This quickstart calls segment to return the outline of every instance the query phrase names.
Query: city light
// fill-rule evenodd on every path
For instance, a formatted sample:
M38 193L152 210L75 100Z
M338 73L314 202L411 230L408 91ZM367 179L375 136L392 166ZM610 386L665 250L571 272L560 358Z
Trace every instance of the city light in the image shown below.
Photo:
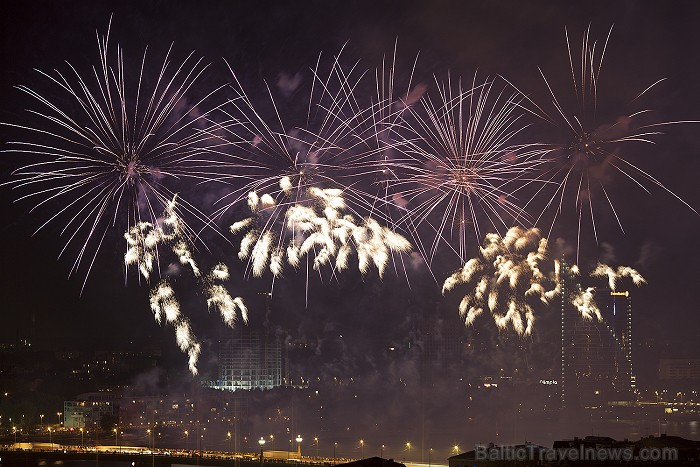
M260 447L260 463L262 466L263 462L263 448L266 442L263 436L262 438L262 435L258 441L258 443Z

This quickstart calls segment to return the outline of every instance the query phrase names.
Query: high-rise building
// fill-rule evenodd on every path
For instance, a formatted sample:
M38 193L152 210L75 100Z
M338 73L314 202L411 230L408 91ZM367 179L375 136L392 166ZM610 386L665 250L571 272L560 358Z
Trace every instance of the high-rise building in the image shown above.
M220 341L218 370L218 381L211 386L217 389L234 391L238 390L271 389L282 385L282 352L280 340L262 330L243 327L232 330Z
M632 365L632 321L631 298L629 292L619 292L601 288L596 289L594 299L601 315L602 320L584 318L571 303L571 297L582 290L581 285L566 263L562 261L561 274L562 293L561 298L561 361L560 390L562 407L568 408L585 407L601 407L609 401L629 400L634 392L636 383Z

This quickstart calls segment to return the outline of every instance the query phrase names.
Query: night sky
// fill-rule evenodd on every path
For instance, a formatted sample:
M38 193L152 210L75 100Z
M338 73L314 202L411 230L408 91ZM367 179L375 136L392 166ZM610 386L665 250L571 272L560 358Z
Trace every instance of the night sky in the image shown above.
M565 33L568 29L575 61L582 35L590 24L592 37L602 42L613 25L599 84L600 114L602 121L613 121L628 111L625 103L662 77L667 79L643 96L644 108L654 109L649 121L700 120L700 6L696 1L540 2L274 2L151 2L3 2L0 8L0 122L30 124L32 117L23 110L35 104L15 87L22 84L38 90L49 85L35 70L67 69L64 60L85 69L98 61L96 30L104 32L112 15L112 37L137 66L146 45L155 66L173 41L174 59L182 60L192 49L211 64L201 79L201 86L220 86L230 79L224 58L261 105L265 105L265 80L274 88L281 76L302 76L296 99L309 86L309 71L321 51L327 59L344 47L343 59L367 70L370 85L375 70L398 41L397 81L405 82L418 53L414 82L434 85L433 76L443 77L503 76L539 102L549 105L549 97L538 66L558 93L566 94L571 88ZM57 259L61 246L59 224L32 234L49 212L29 213L30 203L20 201L9 186L0 187L2 269L0 273L0 343L31 336L41 348L105 348L162 346L171 369L184 370L187 358L178 351L170 328L157 326L148 307L148 289L132 274L125 280L123 268L124 241L119 230L108 238L83 291L84 272L69 276L72 257ZM409 270L409 281L390 270L382 282L374 272L363 277L353 272L337 279L311 277L307 290L303 272L278 280L268 316L263 295L269 288L270 279L233 281L232 292L247 299L254 319L268 318L285 338L313 343L314 355L301 355L295 371L308 376L363 376L363 394L369 394L385 380L411 375L410 357L392 359L387 348L402 348L425 337L427 329L461 329L454 296L442 299L438 283L421 267ZM585 219L581 235L581 266L590 266L600 259L637 268L649 282L633 294L638 381L656 377L656 357L700 358L698 309L700 216L664 189L645 181L650 194L620 173L608 175L606 187L624 228L624 234L604 202L596 217L599 245ZM700 209L700 122L662 127L653 144L631 143L624 146L625 159L645 170L693 208ZM218 317L194 297L183 303L203 344L203 371L211 366L220 329ZM475 375L519 359L516 341L493 332L492 320L484 316L474 327L495 342L504 339L508 343L479 357L464 374ZM578 224L571 199L550 236L575 246ZM543 330L525 341L538 367L547 367L548 333ZM32 155L0 154L2 182L12 180L11 170L33 161ZM461 264L441 258L433 270L439 283ZM214 242L211 253L226 255L228 264L237 264L235 245ZM539 122L525 132L538 138L553 130ZM16 131L0 125L0 144L18 137ZM436 383L434 392L450 399L449 385ZM201 192L201 188L187 187L189 197Z

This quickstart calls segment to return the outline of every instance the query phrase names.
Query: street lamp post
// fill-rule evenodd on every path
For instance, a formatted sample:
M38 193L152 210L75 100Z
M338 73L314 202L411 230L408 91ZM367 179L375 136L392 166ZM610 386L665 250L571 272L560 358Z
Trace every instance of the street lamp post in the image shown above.
M334 443L333 456L333 463L335 466L336 460L336 452L338 443L336 442Z
M57 412L58 422L59 427L60 429L61 422L61 418L62 412Z
M17 444L17 430L16 426L13 426L14 441L15 445Z
M383 453L385 445L383 443L380 448L380 458L383 458Z
M364 458L363 451L364 446L364 442L361 438L360 443L361 454L360 458L362 459Z
M154 439L153 437L154 433L149 427L147 430L147 437L151 439L147 440L149 444L149 447L151 451L152 459L152 466L154 467L155 463L155 459L154 454L155 456L154 449Z
M40 428L43 429L43 422L44 414L40 414Z
M409 442L406 443L407 451L408 451L407 458L410 458L410 455L411 443Z
M53 450L52 443L52 431L50 427L48 428L49 436L49 441L50 441L49 443L51 447L52 451Z
M189 433L186 429L184 432L184 433L186 440L186 444L185 446L187 451L189 449L188 445Z
M116 428L114 428L113 431L115 435L115 447L118 447L118 429Z
M81 448L83 448L84 444L84 428L82 427L80 428L81 438Z
M428 461L429 459L428 465L429 463L429 467L431 467L431 456L433 449L431 448L429 448L429 457Z
M298 434L296 438L297 446L297 450L299 457L300 459L301 457L301 455L300 444L303 440L301 436L299 435Z
M262 467L263 461L263 448L266 442L262 435L258 441L258 442L260 446L260 464Z
M271 450L274 450L274 435L272 434L270 434L271 448Z
M319 456L319 441L318 437L314 437L314 442L316 446L316 458L320 457Z

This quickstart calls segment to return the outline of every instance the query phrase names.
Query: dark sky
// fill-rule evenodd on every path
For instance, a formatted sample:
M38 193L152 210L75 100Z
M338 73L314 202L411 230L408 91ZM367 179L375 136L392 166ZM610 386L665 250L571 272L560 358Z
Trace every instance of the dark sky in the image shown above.
M544 104L549 100L538 66L558 91L571 90L564 30L568 28L576 57L581 36L590 23L593 36L603 42L610 26L614 25L600 81L601 113L613 119L626 111L614 108L661 78L667 79L644 97L645 106L653 110L652 121L700 120L700 36L700 6L696 1L540 2L267 2L70 2L3 2L0 11L0 121L14 123L32 120L24 111L30 99L12 87L22 84L38 89L48 84L34 70L66 69L65 60L83 68L97 62L96 28L103 32L112 15L112 40L120 43L136 64L146 46L159 58L174 41L174 57L181 59L192 49L212 63L202 79L204 85L224 85L229 77L223 59L229 62L246 88L262 90L264 79L273 84L281 73L293 76L313 66L319 53L334 54L347 42L344 59L373 71L398 39L398 79L405 80L417 53L416 81L430 83L435 76L504 76ZM147 302L147 291L132 275L125 286L122 263L123 247L119 231L105 247L83 292L80 273L69 278L70 256L58 260L60 227L54 226L32 236L43 216L29 213L29 203L13 202L16 196L6 185L0 188L1 307L0 341L12 342L17 334L28 335L34 318L37 341L50 347L159 343L175 355L174 365L186 363L175 351L171 332L154 324ZM646 182L650 195L619 173L607 185L625 230L623 235L610 211L601 208L597 223L600 245L593 243L590 226L582 231L581 264L589 264L606 254L614 263L637 267L650 283L634 294L635 336L642 341L673 342L667 356L700 356L697 293L698 281L700 217L663 189ZM339 282L311 283L307 309L300 277L278 284L272 309L278 323L294 336L322 340L325 336L345 333L346 342L325 349L349 359L349 367L361 374L363 363L376 366L381 359L371 354L410 338L419 315L460 327L454 303L440 300L438 286L424 274L415 275L410 292L400 279L352 276ZM664 127L653 145L631 144L625 158L642 168L693 207L700 210L700 138L700 123ZM572 203L551 235L575 244L577 227ZM217 339L216 318L199 306L196 326L205 343ZM10 170L33 159L2 153L2 181L11 179ZM265 290L266 284L243 283L239 292L263 308L256 294ZM230 256L233 264L235 251L230 245L217 245L214 249ZM2 144L17 134L0 126ZM439 281L458 263L437 270ZM653 376L654 370L639 362L640 372Z

